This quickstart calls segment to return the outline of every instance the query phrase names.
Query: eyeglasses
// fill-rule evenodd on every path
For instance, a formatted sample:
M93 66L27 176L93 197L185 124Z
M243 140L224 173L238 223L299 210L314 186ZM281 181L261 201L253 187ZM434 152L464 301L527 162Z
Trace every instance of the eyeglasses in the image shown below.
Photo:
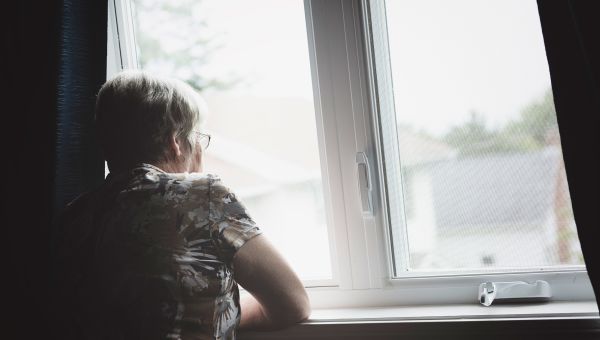
M201 146L203 150L207 149L210 144L211 136L212 135L202 133L198 131L192 131L195 135Z

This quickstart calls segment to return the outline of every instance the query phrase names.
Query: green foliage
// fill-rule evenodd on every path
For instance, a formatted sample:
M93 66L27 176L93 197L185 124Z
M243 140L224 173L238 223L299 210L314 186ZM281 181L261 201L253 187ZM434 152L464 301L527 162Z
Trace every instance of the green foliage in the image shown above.
M488 128L484 116L476 112L472 112L469 120L461 125L454 127L441 138L444 142L456 148L461 156L466 157L494 153L526 152L540 149L546 145L547 134L553 129L557 129L556 114L553 101L552 91L548 89L542 98L535 101L526 106L521 112L519 118L498 129Z
M533 140L537 148L542 147L545 143L547 133L552 129L557 127L556 113L554 105L552 92L549 88L542 98L531 103L522 110L520 115L520 119L516 121L508 123L505 129L505 134L516 135L525 135Z
M210 77L206 75L206 67L214 51L222 47L214 42L221 40L219 36L207 34L206 21L201 16L203 9L199 0L184 0L171 2L152 0L134 0L136 15L135 19L139 61L141 68L153 71L159 71L183 80L199 91L211 88L223 89L231 87L239 81L235 76L228 76Z

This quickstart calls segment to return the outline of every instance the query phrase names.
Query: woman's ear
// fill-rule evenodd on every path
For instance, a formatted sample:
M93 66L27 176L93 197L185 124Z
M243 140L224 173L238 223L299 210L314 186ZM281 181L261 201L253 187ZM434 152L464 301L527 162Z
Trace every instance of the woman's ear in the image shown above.
M172 150L176 157L180 157L183 153L182 152L182 148L180 144L175 135L173 135L170 141L171 147Z

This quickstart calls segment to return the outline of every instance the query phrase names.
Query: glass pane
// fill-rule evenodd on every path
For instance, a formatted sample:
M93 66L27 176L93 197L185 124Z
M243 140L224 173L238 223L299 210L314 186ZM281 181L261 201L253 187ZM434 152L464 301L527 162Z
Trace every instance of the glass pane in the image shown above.
M302 0L290 1L265 0L257 1L227 1L207 0L197 1L135 0L136 34L141 68L157 73L178 77L195 87L207 101L210 112L205 126L212 137L205 159L205 171L218 174L246 205L252 217L304 280L332 278L332 274L321 178L304 9Z
M399 243L400 228L406 228L410 260L408 268L397 268L397 272L403 270L431 271L516 269L566 265L584 265L573 217L561 150L547 61L536 2L532 0L454 0L386 1L387 18L401 170L402 190L405 226L393 225L393 240ZM396 250L395 256L406 256Z

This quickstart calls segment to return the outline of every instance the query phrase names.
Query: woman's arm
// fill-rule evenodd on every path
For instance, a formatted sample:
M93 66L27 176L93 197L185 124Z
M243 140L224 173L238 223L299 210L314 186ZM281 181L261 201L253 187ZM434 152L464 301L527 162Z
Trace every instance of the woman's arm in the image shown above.
M252 295L241 300L241 316L240 329L274 329L283 328L304 320L310 316L310 306L307 294L300 280L281 255L263 235L259 235L249 240L239 249L233 259L235 280Z

